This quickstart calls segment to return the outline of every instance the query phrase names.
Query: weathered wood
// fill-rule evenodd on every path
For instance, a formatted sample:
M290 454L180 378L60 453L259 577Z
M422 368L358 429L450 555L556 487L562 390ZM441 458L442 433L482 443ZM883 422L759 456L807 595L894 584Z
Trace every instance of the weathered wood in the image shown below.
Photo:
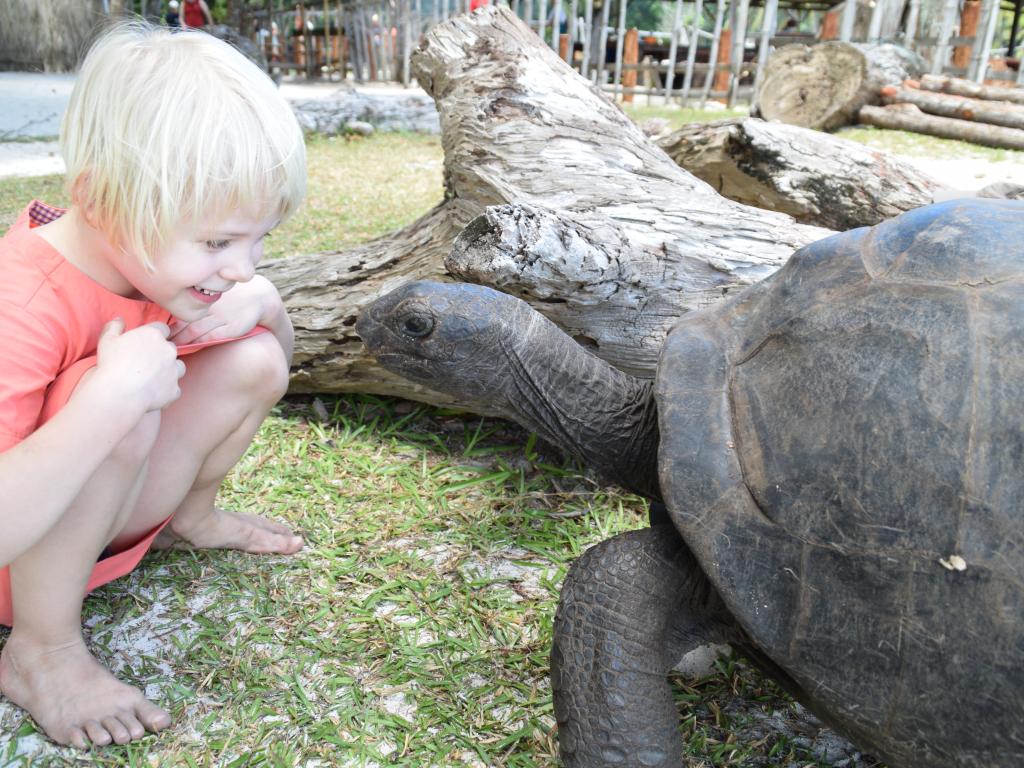
M811 46L797 45L785 46L775 51L768 59L752 113L763 118L814 129L831 130L853 122L858 110L866 104L877 103L879 88L918 75L923 71L924 61L908 50L891 44L854 44L839 42L827 42Z
M681 169L611 102L576 73L505 8L490 6L468 16L457 16L431 30L413 58L414 73L438 106L445 157L445 202L416 223L385 238L345 252L302 256L267 263L259 268L279 286L296 329L296 351L291 388L297 392L365 391L395 394L433 402L451 402L387 375L366 355L353 327L360 309L381 294L412 278L445 279L443 260L459 231L490 207L515 202L571 227L582 216L587 226L618 235L606 242L596 240L591 255L604 270L598 283L592 272L565 259L565 245L542 234L520 236L515 250L480 253L462 275L519 294L550 316L554 309L567 314L560 324L572 335L592 340L595 352L623 368L647 372L666 332L677 317L736 287L768 276L796 249L831 232L795 223L790 217L743 206L719 196L709 186ZM561 270L567 275L563 283L538 289L538 274ZM656 323L645 319L648 305L672 306L659 312ZM611 327L604 320L613 314L620 321Z
M882 107L866 106L861 109L859 116L860 122L879 127L910 131L939 137L963 140L987 146L1024 150L1024 130L986 124L926 114L913 104L901 103Z
M751 118L687 125L657 143L683 168L710 184L721 194L743 204L786 213L803 222L840 230L870 225L931 202L942 184L896 157L870 149L858 143L810 129Z
M920 80L920 87L925 90L993 101L1002 101L1024 105L1024 88L992 86L978 84L968 80L943 76L925 75Z
M882 89L881 98L883 104L905 103L913 104L924 112L934 115L1020 129L1024 129L1024 105L1017 105L909 88L886 87Z

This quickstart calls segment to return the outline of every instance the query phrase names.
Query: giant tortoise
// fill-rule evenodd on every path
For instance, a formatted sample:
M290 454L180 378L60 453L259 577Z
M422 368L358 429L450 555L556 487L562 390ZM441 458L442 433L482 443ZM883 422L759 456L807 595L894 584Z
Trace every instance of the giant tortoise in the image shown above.
M356 327L383 366L428 386L500 410L634 490L665 503L671 523L625 534L591 549L573 566L561 593L551 663L562 759L570 766L680 766L679 722L665 674L685 650L709 642L730 642L829 724L895 767L1024 765L1024 202L961 200L921 208L875 226L833 236L801 249L772 277L713 307L682 317L665 341L655 382L633 378L600 361L521 301L480 286L419 282L402 287L367 308Z

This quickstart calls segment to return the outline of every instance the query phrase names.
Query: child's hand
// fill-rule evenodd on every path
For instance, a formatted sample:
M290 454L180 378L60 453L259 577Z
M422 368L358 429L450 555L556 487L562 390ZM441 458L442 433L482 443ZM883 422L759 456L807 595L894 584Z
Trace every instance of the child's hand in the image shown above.
M248 282L237 284L221 296L205 317L189 323L174 321L171 325L170 339L179 346L195 343L234 338L247 334L269 316L268 308L275 302L279 305L280 299L274 286L264 278L257 276Z
M97 350L98 359L95 375L103 380L105 391L117 393L120 402L137 402L145 412L162 409L180 397L179 379L185 374L185 364L177 358L176 346L168 340L169 327L162 323L151 323L124 333L124 320L117 318L104 326L99 339Z

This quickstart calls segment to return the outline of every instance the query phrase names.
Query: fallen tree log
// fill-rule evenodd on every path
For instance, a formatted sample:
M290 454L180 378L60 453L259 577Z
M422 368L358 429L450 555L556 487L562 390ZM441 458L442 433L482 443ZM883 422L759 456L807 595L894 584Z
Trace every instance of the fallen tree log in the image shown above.
M1024 129L1024 105L1019 105L949 94L888 86L881 89L881 100L883 104L909 103L916 106L925 113L946 117L1020 129Z
M750 118L687 125L657 142L680 166L712 185L720 194L738 202L788 214L802 222L841 230L870 225L931 202L942 185L903 160L845 139L806 128Z
M921 88L925 90L994 101L1002 101L1020 105L1024 105L1024 88L1016 87L1004 87L983 85L968 80L938 75L923 75L919 81Z
M861 109L859 115L860 122L878 127L910 131L944 138L957 139L993 147L1024 150L1024 130L926 114L913 104L902 103L879 107L866 106Z
M544 262L562 259L558 244L525 229L516 253L505 253L486 282L501 288L520 281L517 292L579 339L588 339L595 352L625 369L649 372L665 334L678 317L737 286L757 281L777 269L795 249L832 232L798 224L791 217L744 206L728 200L679 167L612 103L567 65L506 8L490 6L433 27L412 61L420 84L435 100L441 120L446 200L421 220L387 237L344 252L300 256L267 263L259 269L279 286L296 330L296 351L292 376L292 392L375 392L440 403L452 401L387 374L368 357L353 327L360 309L376 297L410 279L445 279L444 259L458 233L490 206L517 203L554 220L583 218L587 225L619 233L614 245L594 244L593 258L622 266L605 274L618 288L592 285L593 275L564 261L565 278L538 293L522 279L523 261ZM663 307L650 322L645 315L652 306Z
M905 48L891 44L857 44L831 41L810 46L790 45L777 49L767 60L760 85L756 94L752 114L766 119L818 130L831 130L852 123L862 105L878 103L878 91L884 86L916 77L924 70L925 62L916 54Z

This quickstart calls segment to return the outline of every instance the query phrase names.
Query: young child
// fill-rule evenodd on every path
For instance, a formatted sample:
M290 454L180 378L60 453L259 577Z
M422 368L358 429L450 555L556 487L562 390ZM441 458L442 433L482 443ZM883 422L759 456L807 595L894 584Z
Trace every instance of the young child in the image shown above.
M169 714L114 677L90 655L81 637L81 604L86 592L132 570L149 547L181 540L192 546L290 554L300 549L303 541L279 523L214 507L219 486L287 385L294 333L274 285L254 273L267 233L297 207L305 192L305 154L301 129L271 80L233 48L201 32L174 32L136 24L114 28L93 45L78 75L60 135L72 204L67 212L33 201L0 243L0 567L0 615L0 622L13 627L0 656L0 693L29 712L54 741L81 746L128 742L169 725Z

